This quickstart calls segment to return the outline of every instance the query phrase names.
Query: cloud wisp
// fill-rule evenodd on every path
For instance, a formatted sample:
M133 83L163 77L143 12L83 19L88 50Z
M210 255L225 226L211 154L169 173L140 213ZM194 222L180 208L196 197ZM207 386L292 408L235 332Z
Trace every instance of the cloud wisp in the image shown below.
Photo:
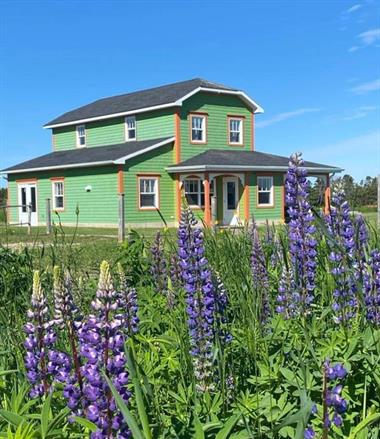
M354 5L345 11L344 10L344 14L350 14L362 8L362 5L360 4L356 4Z
M378 79L357 85L349 90L355 94L359 94L359 95L368 93L374 91L376 91L380 89L380 78L378 78Z
M256 127L260 128L269 126L298 116L309 113L318 112L322 110L319 108L301 108L288 112L280 113L267 120L259 121L256 123Z
M356 36L356 38L360 40L360 44L351 46L348 50L348 52L354 52L360 49L362 49L373 45L378 41L380 40L380 28L375 28L361 33Z
M351 112L352 113L347 115L343 117L342 116L342 120L347 121L364 118L365 117L375 111L378 110L378 106L361 106Z

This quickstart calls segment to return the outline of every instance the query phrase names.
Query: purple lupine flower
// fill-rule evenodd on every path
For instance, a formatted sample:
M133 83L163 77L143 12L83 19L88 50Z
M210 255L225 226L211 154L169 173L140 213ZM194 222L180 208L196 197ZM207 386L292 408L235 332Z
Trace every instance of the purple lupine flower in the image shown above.
M300 310L300 295L295 287L294 278L292 270L292 267L287 268L285 264L283 266L278 288L278 294L276 299L277 303L276 310L278 313L283 314L284 318L287 319L292 318L297 316Z
M363 215L359 214L355 217L355 224L357 231L357 241L356 239L357 251L362 254L364 247L365 249L368 243L369 234L367 225Z
M81 400L83 396L83 379L81 369L81 360L79 352L79 330L82 324L82 317L74 301L72 291L72 282L69 275L63 276L59 267L55 266L53 271L54 285L53 284L54 296L55 318L55 324L61 329L66 329L69 341L71 358L73 363L73 369L71 374L71 363L66 364L66 368L62 370L59 374L61 381L65 383L64 395L69 401L73 414L78 416L82 415ZM79 387L74 390L75 386ZM62 368L65 366L62 363Z
M299 294L300 299L299 304L300 313L305 315L309 313L309 309L314 297L317 247L317 242L314 236L316 228L313 224L314 219L308 199L308 189L309 185L306 177L307 173L303 167L303 161L300 154L298 153L291 156L285 182L286 198L286 203L290 219L289 226L289 246L291 258L292 269L294 276L296 290Z
M251 267L253 286L256 292L256 298L258 305L259 320L262 324L266 324L270 315L270 306L268 297L269 289L269 285L268 274L266 266L265 258L260 239L255 223L253 223L252 233L251 234L252 238Z
M329 233L328 239L332 248L329 257L331 264L331 272L334 278L335 284L335 288L333 292L333 301L332 308L334 312L334 320L336 323L347 322L355 316L358 308L357 291L357 282L360 275L361 268L358 264L359 259L356 254L355 228L351 218L351 214L349 205L345 198L345 195L342 184L337 184L334 189L331 203L330 212L325 218Z
M344 366L339 363L334 366L331 366L330 361L326 360L323 367L324 375L323 404L324 409L323 412L323 427L324 431L328 431L333 422L336 427L340 427L343 422L342 415L346 412L348 405L346 400L341 395L343 387L341 384L333 383L338 380L342 380L347 376L347 372Z
M151 256L152 260L151 265L151 272L155 290L158 293L165 293L167 289L168 280L167 273L167 265L166 258L164 252L163 243L160 231L158 231L156 235L155 239L151 247Z
M311 439L315 438L315 432L313 428L309 426L309 427L306 428L304 434L304 439Z
M197 223L194 216L189 207L182 208L181 217L178 232L178 254L182 271L182 276L186 297L188 324L190 336L191 354L193 358L193 362L194 372L197 383L196 387L198 391L206 391L213 389L212 376L212 361L214 313L215 308L214 289L211 277L211 273L208 267L208 262L204 255L203 233L200 229L194 227Z
M28 313L29 322L24 326L24 330L27 335L24 344L26 350L25 361L25 365L27 372L26 376L32 387L30 393L30 398L35 398L49 392L54 380L58 380L64 382L70 366L67 356L63 353L53 350L57 338L53 328L54 321L49 320L49 313L46 298L43 291L40 280L39 272L35 270L33 278L33 289L31 301L31 308Z
M227 310L228 304L228 295L223 282L220 277L218 273L214 271L212 274L213 283L214 287L215 309L215 332L219 335L220 339L223 343L228 343L232 340L232 336L228 330L227 326L228 322Z
M366 319L376 327L380 327L380 251L376 249L371 252L370 257L366 264L363 277L364 293L364 298Z
M133 334L137 333L139 320L138 315L137 292L135 289L128 286L127 279L123 270L122 266L119 262L116 269L118 269L119 283L118 301L119 309L123 312L119 317L122 319L123 325L125 329L128 336L132 336Z
M101 265L98 287L95 299L92 303L93 314L85 321L79 331L80 345L80 351L83 361L81 369L83 377L83 396L82 400L83 412L98 427L97 431L91 434L92 439L96 438L129 437L130 435L127 425L123 419L107 384L102 375L103 368L105 369L105 373L111 380L123 400L127 403L131 394L127 388L128 380L128 375L126 371L126 358L124 352L124 344L123 321L119 314L118 295L113 286L108 263L104 261ZM71 392L76 391L72 388L66 391L68 398L73 398Z

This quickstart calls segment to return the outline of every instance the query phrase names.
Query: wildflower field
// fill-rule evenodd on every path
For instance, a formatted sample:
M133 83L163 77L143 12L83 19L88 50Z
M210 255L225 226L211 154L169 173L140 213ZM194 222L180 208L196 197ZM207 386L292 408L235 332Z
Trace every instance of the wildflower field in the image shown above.
M8 439L51 438L219 439L278 438L328 438L371 439L380 438L380 257L378 232L359 215L353 215L340 187L333 191L329 216L311 209L308 200L308 184L300 155L293 155L290 161L285 190L290 223L282 226L251 227L239 230L214 231L200 227L190 209L183 208L179 230L174 233L162 231L153 239L146 239L136 233L130 233L127 242L106 252L108 262L102 262L99 269L79 264L84 245L73 246L73 241L17 251L0 246L0 436ZM103 259L100 248L94 259Z

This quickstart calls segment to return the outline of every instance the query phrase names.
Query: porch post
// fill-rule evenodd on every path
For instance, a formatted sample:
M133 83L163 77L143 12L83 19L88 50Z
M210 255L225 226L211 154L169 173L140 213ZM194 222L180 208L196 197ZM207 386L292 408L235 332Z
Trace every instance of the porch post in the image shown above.
M209 173L205 171L204 178L204 183L203 181L204 187L205 206L204 215L204 219L205 223L207 226L211 226L211 215L210 194L210 188Z
M327 216L330 212L330 205L331 195L330 182L330 178L329 174L326 174L326 182L324 196L324 212Z
M249 172L245 172L244 185L244 217L245 221L248 225L249 222L250 216L250 206L249 187L250 174Z

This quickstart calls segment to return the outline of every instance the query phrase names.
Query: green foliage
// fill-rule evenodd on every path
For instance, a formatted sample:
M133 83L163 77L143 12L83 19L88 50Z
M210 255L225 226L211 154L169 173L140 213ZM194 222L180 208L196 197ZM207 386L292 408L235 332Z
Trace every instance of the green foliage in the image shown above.
M330 306L333 287L328 258L329 251L322 222L319 226L317 288L312 314L309 319L285 320L273 312L268 331L263 329L257 317L258 294L252 284L250 262L251 245L248 230L205 231L207 256L214 270L220 274L229 296L228 328L234 338L225 350L216 350L215 355L224 367L215 373L219 378L216 391L202 393L196 392L189 347L186 309L183 290L175 290L175 308L169 308L165 295L155 292L150 272L149 240L132 231L123 245L89 250L86 245L78 245L77 237L67 236L64 229L58 231L53 244L16 251L0 248L0 438L87 438L95 425L82 417L68 422L66 404L60 386L45 400L30 400L23 365L22 328L26 319L26 311L29 306L33 268L41 269L44 286L51 304L52 265L58 264L70 271L74 279L74 294L80 307L87 313L96 287L97 263L106 257L115 271L119 261L127 272L129 283L138 289L140 331L126 343L132 398L127 407L111 386L119 407L136 439L197 439L302 438L305 426L311 422L320 432L320 419L310 417L312 403L321 413L322 363L327 357L333 362L343 362L349 373L344 386L344 397L350 404L341 430L333 429L328 438L371 439L380 438L380 331L369 327L361 313L351 325L336 326ZM281 266L270 263L276 250L284 255L288 244L286 230L278 227L275 231L277 244L269 239L263 243L270 284L267 294L274 310ZM166 256L168 260L175 251L175 237L167 231L164 235ZM377 233L371 231L371 248L378 245Z

